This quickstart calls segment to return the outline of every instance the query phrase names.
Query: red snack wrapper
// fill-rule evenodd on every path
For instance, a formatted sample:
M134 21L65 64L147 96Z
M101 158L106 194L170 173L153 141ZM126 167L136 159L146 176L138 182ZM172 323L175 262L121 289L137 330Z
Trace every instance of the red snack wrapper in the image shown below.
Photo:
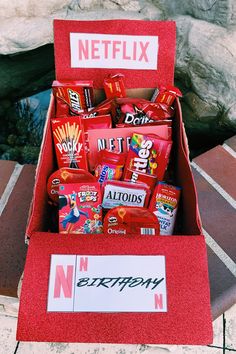
M103 84L106 96L108 99L117 97L121 98L126 96L124 81L123 82L124 75L120 74L115 74L117 75L110 75L104 79L104 83Z
M97 181L96 183L89 183L81 184L83 183L61 184L59 187L59 232L62 233L91 234L99 234L103 232L102 219L101 194L100 185Z
M135 207L121 206L109 210L104 219L104 233L110 235L143 235L147 235L154 236L159 235L160 230L159 223L154 214L147 209L140 207Z
M161 86L160 89L156 89L151 100L152 102L164 104L168 106L172 106L176 97L182 97L182 93L181 92L178 88L173 86L169 86L165 87Z
M113 99L106 99L106 100L97 105L97 106L89 111L89 117L95 117L97 116L111 114L112 110L114 110L114 104Z
M64 167L57 170L50 175L47 182L47 189L48 195L51 201L56 205L58 204L59 184L74 183L79 183L96 182L96 178L90 173L87 171L83 169L68 168Z
M162 139L155 135L145 135L134 133L132 137L127 158L125 166L124 180L129 180L134 183L143 182L143 174L149 176L155 176L157 179L159 181L163 179L165 171L167 167L172 144L172 141ZM151 189L153 186L153 181L149 184L150 178L147 178L146 184L147 182ZM132 171L132 174L129 172Z
M167 106L163 104L155 103L148 101L144 99L130 98L121 98L116 100L116 106L117 107L113 108L113 114L114 116L114 108L116 110L116 116L114 120L118 122L119 125L123 123L123 126L137 125L145 125L163 120L167 120L172 116L174 112L172 108Z
M85 146L83 133L83 129L80 117L69 117L61 119L52 119L51 124L58 166L59 168L62 167L79 168L87 170L88 168L87 163L87 159L85 151Z
M85 143L86 151L89 152L89 146L88 131L94 129L108 129L112 127L112 123L110 114L106 114L108 115L103 115L92 117L88 117L80 116L83 117L82 122L84 133L84 139Z
M82 112L87 111L94 106L93 89L93 81L53 81L52 88L54 96L56 100L56 117L65 117L71 114L73 115L77 115Z
M127 153L118 153L106 150L101 150L98 154L98 161L96 166L95 167L95 175L99 183L103 183L104 181L111 180L120 180L123 173L123 169L125 162Z
M181 188L174 186L161 182L159 182L154 191L152 198L150 202L149 208L155 215L159 221L160 225L160 235L172 235L173 233L176 217L178 206L181 190Z
M128 182L120 181L106 181L103 186L103 198L102 205L104 209L110 209L121 205L126 206L147 207L150 195L150 191L149 187L145 184L136 184Z

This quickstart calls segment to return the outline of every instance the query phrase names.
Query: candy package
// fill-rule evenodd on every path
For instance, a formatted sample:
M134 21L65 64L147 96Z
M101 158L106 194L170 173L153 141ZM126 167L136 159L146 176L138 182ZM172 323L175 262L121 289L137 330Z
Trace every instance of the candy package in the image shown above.
M90 80L86 81L60 81L56 80L58 81L53 81L52 88L56 103L56 111L55 113L56 117L65 117L71 114L73 115L77 115L82 112L90 110L94 106L93 89L93 81Z
M66 167L75 168L88 169L87 164L87 159L85 151L85 144L84 139L83 128L80 117L74 117L69 117L57 119L52 119L51 124L57 160L58 167Z

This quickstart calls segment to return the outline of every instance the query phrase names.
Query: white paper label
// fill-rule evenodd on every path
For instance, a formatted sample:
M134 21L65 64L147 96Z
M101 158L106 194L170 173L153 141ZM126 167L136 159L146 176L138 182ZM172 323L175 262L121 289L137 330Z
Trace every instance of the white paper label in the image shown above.
M65 311L78 312L167 312L167 298L166 285L165 262L165 256L101 256L79 255L74 256L60 255L52 255L51 262L48 301L48 311L65 312ZM72 257L76 257L73 272L67 270L72 264ZM73 273L74 279L70 278ZM70 307L68 305L70 299Z
M158 36L117 35L107 34L81 33L70 33L70 41L71 63L71 68L109 68L126 69L157 70L158 46Z

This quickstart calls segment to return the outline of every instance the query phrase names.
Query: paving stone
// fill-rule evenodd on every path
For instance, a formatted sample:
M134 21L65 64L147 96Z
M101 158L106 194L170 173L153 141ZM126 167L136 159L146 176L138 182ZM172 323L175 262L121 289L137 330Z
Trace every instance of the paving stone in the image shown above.
M9 191L9 197L4 205L0 221L0 240L1 244L0 251L0 257L1 261L0 266L0 294L15 297L17 296L17 288L20 277L23 271L27 248L24 242L26 225L28 217L28 212L30 207L35 177L35 166L31 165L24 165L19 174L15 184L13 184L12 191ZM4 161L0 161L0 170L6 168L9 172L9 165L6 165ZM10 177L9 173L7 171L6 174Z
M234 276L226 266L212 250L207 246L208 261L208 265L210 284L211 305L212 311L212 315L213 319L217 318L234 304L236 300L236 280Z
M202 221L204 229L208 232L231 258L236 262L236 251L235 232L236 226L235 209L200 175L197 171L193 170L194 179L197 187L199 206Z
M236 135L234 135L234 136L226 140L225 143L227 145L233 150L236 152Z
M222 187L225 191L235 199L236 199L236 190L235 186L236 174L236 159L230 154L221 146L218 146L210 150L194 159L195 164L196 163Z
M229 309L229 310L225 312L226 328L225 339L227 349L228 348L236 350L236 304Z
M17 345L17 342L15 338L17 320L15 317L11 317L3 315L0 314L0 353L3 354L13 354Z
M0 182L1 180L0 187L0 197L1 197L6 187L10 177L12 174L14 170L16 164L17 163L13 161L9 161L1 160L0 163Z

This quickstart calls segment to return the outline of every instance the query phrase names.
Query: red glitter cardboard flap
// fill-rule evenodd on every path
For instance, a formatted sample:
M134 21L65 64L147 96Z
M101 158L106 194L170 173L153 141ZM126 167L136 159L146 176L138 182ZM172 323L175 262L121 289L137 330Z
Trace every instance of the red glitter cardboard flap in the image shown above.
M103 80L106 75L119 73L124 74L125 88L154 88L173 84L174 74L176 31L174 21L153 21L131 20L111 20L89 21L76 21L54 20L54 36L55 58L56 74L57 80L93 80L95 88L103 88Z
M25 267L18 321L17 341L33 341L99 343L137 343L194 344L209 344L212 340L212 330L210 308L206 248L203 236L170 236L166 237L152 236L131 236L77 235L68 235L44 233L34 233L31 238ZM144 256L165 257L166 310L161 312L121 312L117 311L99 312L76 312L72 311L62 312L61 308L50 313L48 309L49 283L54 284L50 274L51 255L86 256L90 259L90 256ZM67 298L76 296L72 291ZM79 279L75 275L75 285ZM107 288L106 295L111 294ZM77 295L77 301L81 298Z

